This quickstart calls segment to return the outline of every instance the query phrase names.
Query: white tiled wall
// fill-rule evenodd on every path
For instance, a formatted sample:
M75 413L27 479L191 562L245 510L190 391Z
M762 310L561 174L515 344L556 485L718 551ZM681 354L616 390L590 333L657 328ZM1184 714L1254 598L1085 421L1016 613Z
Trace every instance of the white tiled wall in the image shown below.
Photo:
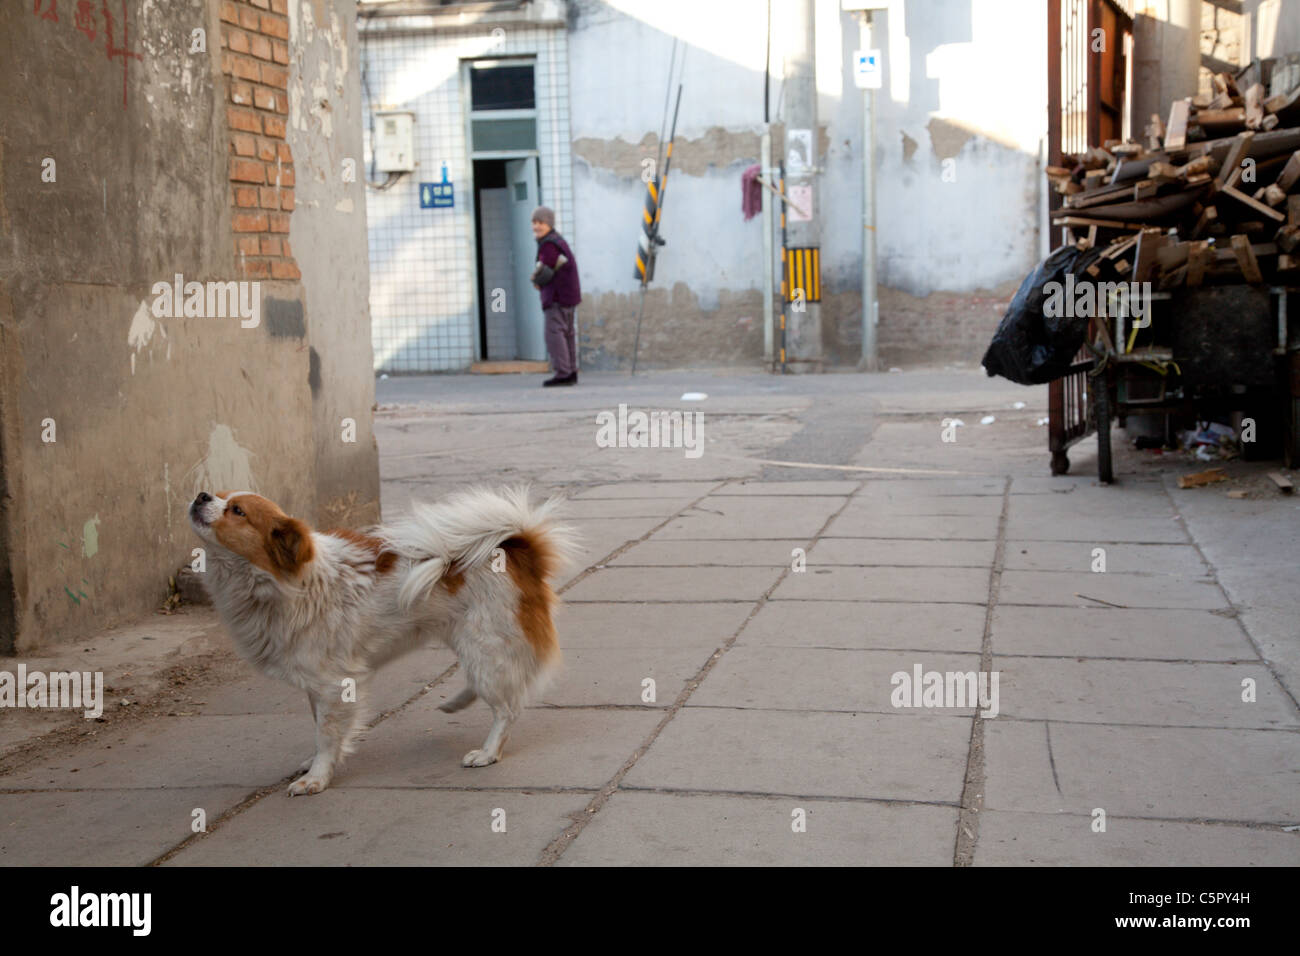
M462 370L478 359L472 170L466 135L467 90L462 98L460 63L466 58L535 55L537 122L543 202L556 210L558 231L572 233L572 195L568 97L567 36L563 29L514 24L505 33L504 41L492 37L487 27L473 32L428 29L431 17L379 18L362 32L367 175L370 167L370 109L414 111L417 169L386 190L367 189L371 280L372 337L377 371L416 372ZM456 188L454 209L420 209L418 183L440 181L443 161Z

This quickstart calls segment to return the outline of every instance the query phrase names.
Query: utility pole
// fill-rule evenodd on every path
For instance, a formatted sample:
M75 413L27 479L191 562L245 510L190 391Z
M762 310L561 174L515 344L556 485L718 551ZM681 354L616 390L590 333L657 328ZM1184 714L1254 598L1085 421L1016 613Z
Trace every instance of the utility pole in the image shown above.
M790 306L787 330L787 369L792 372L819 372L823 370L823 350L820 320L820 219L818 150L817 94L815 68L815 28L813 0L788 0L789 16L785 77L786 116L785 147L788 205L786 218L788 230L787 246L783 254L794 264L790 272L797 297Z
M764 362L770 366L774 358L774 315L773 212L769 189L760 189L762 199L761 212L763 239L764 268L763 272ZM771 143L770 90L772 0L767 1L767 33L763 79L764 87L764 102L763 133L761 139L761 182L770 183L773 178Z

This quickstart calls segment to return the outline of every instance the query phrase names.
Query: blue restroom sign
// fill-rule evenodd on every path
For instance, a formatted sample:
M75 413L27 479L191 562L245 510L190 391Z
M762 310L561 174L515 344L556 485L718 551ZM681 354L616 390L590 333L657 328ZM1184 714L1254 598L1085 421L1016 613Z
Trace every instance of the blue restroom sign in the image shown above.
M856 50L853 56L855 86L860 89L882 89L881 51L878 49Z
M441 169L441 183L420 183L420 208L449 208L454 207L454 185L449 179L447 165L443 163Z

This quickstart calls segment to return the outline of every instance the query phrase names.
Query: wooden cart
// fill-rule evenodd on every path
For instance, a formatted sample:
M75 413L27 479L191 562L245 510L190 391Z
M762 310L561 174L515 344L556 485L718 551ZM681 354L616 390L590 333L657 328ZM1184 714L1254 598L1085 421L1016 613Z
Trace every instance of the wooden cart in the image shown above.
M1129 414L1158 414L1193 413L1200 418L1225 416L1231 412L1264 409L1268 426L1280 432L1281 453L1287 468L1300 463L1300 323L1291 308L1300 287L1221 286L1179 294L1153 293L1152 335L1118 309L1090 322L1087 342L1066 376L1049 384L1049 443L1051 474L1060 475L1069 470L1068 448L1092 433L1097 433L1099 478L1104 484L1113 482L1110 423L1117 418L1122 428Z

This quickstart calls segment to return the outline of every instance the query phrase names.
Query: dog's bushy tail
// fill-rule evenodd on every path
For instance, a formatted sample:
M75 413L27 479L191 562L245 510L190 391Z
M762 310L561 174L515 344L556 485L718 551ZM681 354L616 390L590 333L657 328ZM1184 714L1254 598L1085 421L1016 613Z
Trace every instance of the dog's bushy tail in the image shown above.
M511 538L520 537L542 541L555 560L548 563L547 573L554 573L577 552L576 531L556 521L562 498L556 497L534 505L527 485L499 489L475 488L451 496L434 504L414 504L411 514L395 521L383 530L388 548L415 561L400 589L398 600L402 611L408 610L446 575L460 573L491 562L495 550Z

